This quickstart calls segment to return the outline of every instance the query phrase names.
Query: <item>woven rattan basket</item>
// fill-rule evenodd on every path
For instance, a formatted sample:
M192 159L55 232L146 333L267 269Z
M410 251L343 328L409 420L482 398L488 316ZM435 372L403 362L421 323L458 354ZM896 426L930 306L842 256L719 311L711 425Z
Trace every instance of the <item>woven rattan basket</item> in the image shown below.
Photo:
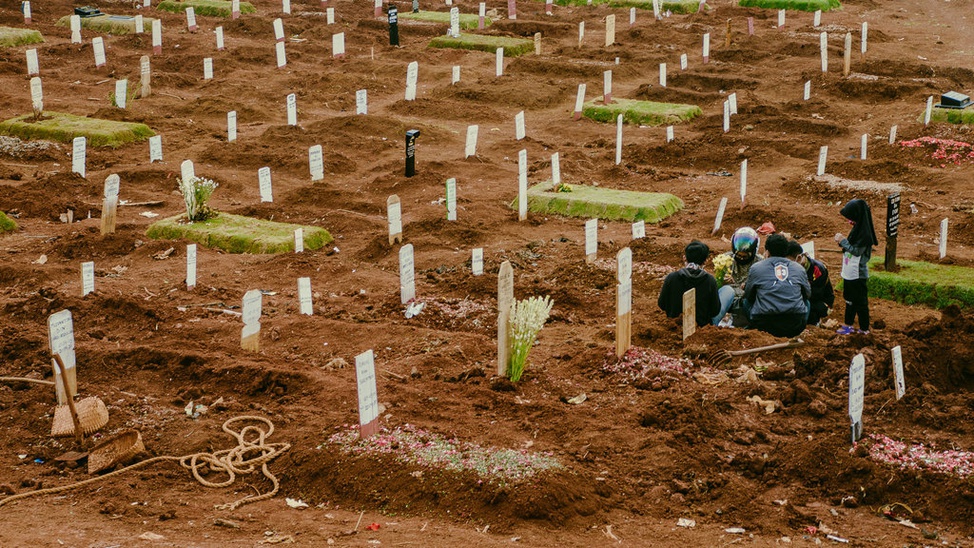
M80 400L76 405L82 430L85 435L89 435L97 431L106 425L109 419L108 411L105 405L99 398L92 396ZM52 426L51 435L55 437L63 437L75 435L75 428L68 405L61 405L56 408Z
M88 474L94 474L113 467L129 460L145 450L139 430L126 430L98 444L89 451L88 462Z

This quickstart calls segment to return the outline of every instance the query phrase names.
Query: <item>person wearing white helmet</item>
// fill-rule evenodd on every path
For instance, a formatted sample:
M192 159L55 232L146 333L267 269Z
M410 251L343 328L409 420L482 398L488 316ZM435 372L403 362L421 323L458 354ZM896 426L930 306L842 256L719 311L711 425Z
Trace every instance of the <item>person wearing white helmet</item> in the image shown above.
M713 325L718 325L728 312L734 312L741 316L746 316L742 310L742 300L746 283L751 266L766 257L758 253L759 239L758 232L749 227L743 227L736 230L731 239L732 250L724 254L733 258L733 263L726 273L718 293L721 306L720 311L712 320Z

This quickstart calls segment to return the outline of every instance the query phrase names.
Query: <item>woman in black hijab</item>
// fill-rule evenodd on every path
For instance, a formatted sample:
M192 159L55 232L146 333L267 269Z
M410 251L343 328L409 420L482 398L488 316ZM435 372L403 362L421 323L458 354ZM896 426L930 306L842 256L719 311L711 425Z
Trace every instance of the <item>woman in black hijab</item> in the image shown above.
M843 279L843 295L846 305L844 324L837 332L845 335L857 331L852 327L857 314L859 318L860 332L868 333L870 328L868 302L868 264L873 246L879 245L873 226L871 210L866 202L860 199L852 199L841 209L841 213L853 226L847 239L840 233L835 234L835 239L844 251L841 274Z

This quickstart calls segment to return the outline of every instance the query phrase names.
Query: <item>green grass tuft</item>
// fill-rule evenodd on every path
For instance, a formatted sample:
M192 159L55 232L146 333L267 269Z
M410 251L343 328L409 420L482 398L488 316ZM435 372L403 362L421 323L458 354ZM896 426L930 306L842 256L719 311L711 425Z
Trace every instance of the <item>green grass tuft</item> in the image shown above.
M571 185L572 192L556 192L549 181L532 186L528 191L528 210L535 213L553 213L572 217L597 218L606 220L645 221L651 223L656 223L683 209L684 204L678 197L667 193L640 192L581 185ZM517 198L511 206L517 210Z
M956 109L948 109L933 107L931 114L931 122L949 123L958 124L974 124L974 108ZM921 113L920 119L922 120L923 114Z
M427 22L443 23L449 26L450 22L450 12L420 11L416 13L411 12L400 12L398 17L402 20L411 20ZM459 26L461 30L469 30L478 28L479 18L479 14L467 14L461 13L459 16ZM489 17L485 17L485 27L489 26L493 23Z
M14 220L7 216L4 212L0 211L0 233L16 230L18 226Z
M699 0L664 0L662 4L662 12L669 11L676 14L689 14L696 13L699 8ZM610 7L635 7L640 9L653 10L653 5L652 0L607 0ZM577 5L583 5L587 2L571 2ZM709 4L705 4L705 9L710 9Z
M33 121L33 114L24 115L0 122L0 134L16 137L24 140L39 139L70 143L76 137L82 136L87 138L87 146L92 147L110 146L114 147L133 142L145 140L156 134L149 127L143 124L90 118L63 113L45 111L39 121Z
M182 214L155 222L147 230L147 237L158 239L175 239L184 238L210 248L218 248L231 253L243 253L264 254L294 252L294 229L304 228L304 245L306 250L317 250L334 240L328 231L319 227L276 222L225 213L218 213L213 217L202 222L188 223Z
M13 47L17 46L41 43L45 40L39 31L28 29L5 27L0 27L0 46L7 47Z
M647 101L624 99L614 99L610 105L603 105L601 96L584 104L582 112L583 116L604 123L614 123L619 114L623 114L623 119L625 123L637 125L666 125L689 121L702 113L701 109L694 105L662 103Z
M882 271L883 257L875 257L870 262L870 278L868 282L869 297L892 300L909 305L920 304L940 309L952 304L964 307L974 307L974 269L966 267L905 260L896 260L900 270L895 273Z
M534 51L534 41L530 39L515 38L500 36L469 34L461 34L459 38L455 38L448 36L440 36L433 39L429 42L429 47L463 49L484 51L494 53L498 47L503 47L505 57L514 57Z
M118 35L134 34L136 30L134 17L105 14L97 17L81 18L81 27L103 33ZM70 16L64 16L57 21L57 26L70 28ZM143 32L150 33L153 19L145 17L143 19Z
M818 10L827 11L834 9L840 8L841 4L839 0L740 0L739 5L743 7L756 7L770 9L781 9L813 12Z
M194 13L198 16L231 17L231 13L232 4L230 0L164 0L157 5L157 9L174 13L185 13L186 7L194 7ZM256 13L256 9L251 3L240 1L240 14Z

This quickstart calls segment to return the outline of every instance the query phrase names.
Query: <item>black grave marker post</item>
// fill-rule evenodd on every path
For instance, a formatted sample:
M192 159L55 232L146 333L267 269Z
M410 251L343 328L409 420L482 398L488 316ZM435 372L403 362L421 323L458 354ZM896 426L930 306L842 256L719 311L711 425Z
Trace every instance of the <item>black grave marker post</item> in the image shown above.
M405 141L406 143L406 154L405 177L411 177L415 175L415 141L420 135L420 130L413 129L406 131Z
M886 247L884 265L885 270L891 272L896 270L896 261L897 245L898 227L900 219L900 206L901 198L898 192L887 197L886 234Z
M391 46L399 46L398 17L398 10L397 6L390 4L388 8L389 38Z

